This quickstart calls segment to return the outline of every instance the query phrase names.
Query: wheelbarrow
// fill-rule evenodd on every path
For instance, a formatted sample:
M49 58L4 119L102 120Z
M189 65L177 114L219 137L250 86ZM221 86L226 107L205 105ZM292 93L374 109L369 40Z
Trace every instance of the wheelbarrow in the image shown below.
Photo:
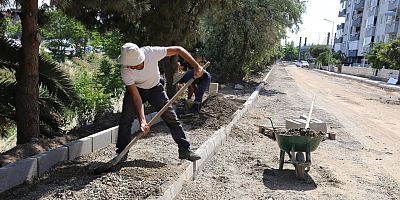
M289 155L290 159L290 163L294 165L296 173L296 177L303 180L305 173L305 167L309 172L311 164L311 152L315 151L319 145L323 138L323 136L312 136L288 135L280 133L276 133L275 136L277 142L280 149L279 170L283 170L283 166L284 162L285 152ZM303 157L305 152L305 158Z
M299 135L293 134L284 134L290 131L282 132L275 132L275 138L277 142L280 149L279 170L283 170L283 166L284 162L285 152L289 155L291 163L295 166L296 176L299 179L304 179L305 171L305 167L309 172L311 164L311 152L315 151L319 145L323 138L323 136L318 134L315 135L311 134L306 134L311 132L309 127L310 125L311 116L316 96L314 93L312 102L310 108L307 121L304 129L294 130L299 132ZM275 130L271 117L268 117L272 126ZM305 158L303 157L305 152Z

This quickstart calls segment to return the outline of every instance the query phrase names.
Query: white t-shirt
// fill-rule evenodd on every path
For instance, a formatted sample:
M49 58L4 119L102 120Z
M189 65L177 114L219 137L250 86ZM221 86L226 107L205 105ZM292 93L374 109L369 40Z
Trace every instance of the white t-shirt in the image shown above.
M124 66L121 67L121 75L123 82L127 85L131 85L135 84L138 87L144 89L149 89L157 85L160 81L160 74L158 65L158 61L159 61L165 57L167 53L166 47L151 47L147 46L139 48L144 52L145 57L144 64L144 68L141 70L131 69Z

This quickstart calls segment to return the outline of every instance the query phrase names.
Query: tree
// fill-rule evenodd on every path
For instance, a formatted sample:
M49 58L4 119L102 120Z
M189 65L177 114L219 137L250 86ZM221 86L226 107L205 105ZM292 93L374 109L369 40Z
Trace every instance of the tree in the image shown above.
M23 144L31 141L32 138L38 138L40 131L39 124L39 107L38 98L39 86L38 82L39 78L39 70L38 66L39 60L39 46L41 37L38 31L37 19L38 9L38 0L25 0L21 2L21 11L20 15L22 24L22 35L21 39L22 47L22 55L19 69L16 73L16 81L17 81L15 98L16 106L17 138L17 144Z
M21 29L22 29L21 25L21 21L17 20L19 21L12 22L14 21L9 17L6 17L5 20L5 34L12 38L20 38L21 36Z
M337 61L341 63L345 63L346 61L346 56L342 51L338 51L339 52L335 52L333 55L333 58L337 60Z
M85 45L90 35L85 27L79 22L70 17L67 16L58 10L47 6L43 8L45 14L41 15L43 23L40 29L42 36L47 39L46 45L54 54L57 59L63 61L65 60L65 48L71 46L72 44L75 46L77 56L80 56L82 52L81 51Z
M382 69L384 66L387 67L387 68L391 66L390 59L389 61L387 57L388 45L390 44L386 43L381 42L377 43L374 43L372 47L370 52L367 53L366 57L368 60L368 61L372 63L372 67L376 69Z
M330 48L325 45L311 45L310 50L310 55L314 58L318 58L321 53L326 52L330 53Z
M301 22L301 14L304 10L304 2L288 0L280 1L275 0L267 1L256 0L250 1L240 0L242 1L227 1L222 9L209 11L207 18L204 20L205 30L207 33L205 41L205 56L210 59L213 64L212 71L216 79L221 82L232 81L240 81L250 72L261 68L267 64L273 62L276 57L280 40L285 37L287 28L291 28Z
M394 40L390 42L388 46L387 53L388 59L394 64L390 67L393 69L398 69L399 71L398 80L397 84L400 84L400 40Z
M196 0L182 1L178 0L170 1L155 0L145 1L127 1L123 0L109 1L90 0L86 1L75 0L71 0L67 2L59 0L60 1L54 1L56 6L63 9L66 14L75 18L85 24L90 28L93 28L103 33L109 31L117 30L124 35L124 42L128 41L137 43L139 46L148 45L168 46L169 45L181 45L187 48L195 44L198 39L198 31L201 14L208 8L220 1L221 0ZM177 70L177 57L170 59L164 59L161 63L161 67L165 73L167 80L167 92L170 97L175 93L173 86L171 85L173 73Z
M290 42L292 43L285 43L285 47L284 45L283 50L284 57L283 55L283 60L289 61L293 61L293 60L297 59L298 50L299 49L295 48L295 45L293 41Z
M199 42L203 44L202 54L214 64L209 68L216 79L221 78L221 81L238 80L244 77L247 73L259 69L267 63L272 63L278 53L278 43L286 34L286 29L296 26L301 20L301 15L304 10L304 2L296 0L286 0L282 1L274 0L265 1L259 0L244 0L238 1L228 0L195 0L183 1L179 0L167 1L158 0L140 1L128 1L122 0L110 1L90 0L86 1L72 0L66 1L56 0L55 5L63 10L67 15L72 16L85 24L102 32L118 29L124 36L125 41L136 42L139 46L148 45L182 45L190 50ZM169 84L176 66L177 58L163 60L162 65L167 79L167 93L171 96Z
M15 105L16 111L17 133L17 144L21 144L30 142L32 138L39 136L39 116L38 93L39 89L38 84L38 80L39 76L38 71L38 58L40 34L37 31L37 24L38 4L38 0L26 0L21 2L17 1L21 6L21 11L20 16L22 24L22 35L21 39L22 47L22 52L20 65L18 70L16 73L16 82ZM10 2L5 0L1 0L0 4L9 4Z
M61 70L57 64L40 56L39 59L39 95L38 99L40 126L41 134L45 134L45 131L50 130L58 131L62 121L61 113L65 107L69 107L79 100L79 99L70 80L66 74ZM22 50L20 46L0 36L0 48L3 52L0 56L0 73L0 87L0 136L5 136L5 129L16 122L16 91L17 83L14 74L19 71L21 59Z
M325 52L320 53L316 60L317 63L321 63L323 66L327 66L329 63L333 63L332 61L332 57L330 56L330 52L329 52L323 51Z

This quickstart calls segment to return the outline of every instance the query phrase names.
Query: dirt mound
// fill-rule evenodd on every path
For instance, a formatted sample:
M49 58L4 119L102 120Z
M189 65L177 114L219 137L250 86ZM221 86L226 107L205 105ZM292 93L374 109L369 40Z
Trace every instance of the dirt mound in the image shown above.
M188 115L183 114L178 116L183 124L190 125L190 129L197 129L199 128L211 130L218 130L221 126L225 125L230 122L233 116L234 112L240 108L243 104L243 102L237 101L234 99L225 98L224 96L219 94L220 95L216 95L210 96L203 102L202 107L199 113L192 114ZM187 110L186 101L182 100L177 103L177 113L185 113Z

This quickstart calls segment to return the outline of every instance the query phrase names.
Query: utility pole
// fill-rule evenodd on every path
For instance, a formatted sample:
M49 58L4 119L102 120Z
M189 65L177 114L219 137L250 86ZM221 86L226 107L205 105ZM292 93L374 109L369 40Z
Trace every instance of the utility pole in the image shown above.
M298 62L300 62L301 54L301 45L302 37L300 37L298 49Z
M327 37L327 45L329 49L330 47L330 32L328 32Z

